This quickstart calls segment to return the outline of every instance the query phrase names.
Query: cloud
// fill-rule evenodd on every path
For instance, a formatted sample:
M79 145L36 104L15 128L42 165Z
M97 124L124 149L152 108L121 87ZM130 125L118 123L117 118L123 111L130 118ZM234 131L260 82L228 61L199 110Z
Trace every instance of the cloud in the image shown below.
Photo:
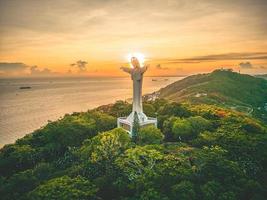
M80 60L79 60L77 61L75 62L77 63L73 63L69 65L72 67L77 67L80 73L86 72L87 70L87 66L85 66L89 63L88 62Z
M48 68L40 69L36 66L30 66L20 62L9 63L7 62L0 62L0 75L3 76L40 76L44 76L59 75L59 73L53 72L49 69Z
M14 63L2 62L0 64L0 74L4 76L14 75L18 75L22 73L25 73L28 67L28 66L23 63L18 62Z
M216 60L214 61L221 60L236 60L251 59L255 60L262 59L267 59L267 52L254 52L250 53L232 53L220 54L210 55L195 57L187 59L183 59L185 60L189 60L204 61L211 61Z
M42 69L42 70L37 67L38 66L33 66L31 67L30 68L30 75L35 76L47 76L56 75L59 73L53 72L49 69L47 68Z
M12 71L18 71L25 70L27 67L28 66L23 63L15 63L1 62L0 65L0 70L3 71L11 72Z
M248 69L253 68L253 65L249 62L243 62L239 63L239 66L242 68Z
M212 61L216 61L233 60L267 60L267 52L250 52L248 53L233 53L217 54L209 55L199 56L188 58L177 58L161 59L158 61L162 61L168 63L196 63Z
M156 69L161 70L168 70L170 68L166 67L162 67L161 64L157 64L155 67Z

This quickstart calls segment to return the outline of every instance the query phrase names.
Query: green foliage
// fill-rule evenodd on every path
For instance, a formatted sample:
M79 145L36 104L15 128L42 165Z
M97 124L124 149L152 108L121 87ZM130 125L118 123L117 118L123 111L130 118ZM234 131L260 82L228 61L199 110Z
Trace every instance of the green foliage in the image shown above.
M181 181L180 183L172 186L172 193L173 199L188 200L192 200L196 199L196 193L195 195L194 185L189 181Z
M242 126L243 130L247 131L248 133L252 132L250 133L262 133L264 132L264 128L258 123L254 121L249 119L245 119L243 123L242 122Z
M89 112L81 114L76 113L72 115L67 115L62 119L58 121L50 123L44 128L34 134L31 143L34 145L38 145L39 142L42 146L43 143L54 144L48 146L48 151L58 151L69 146L80 146L84 139L95 136L98 131L108 130L115 127L116 123L116 119L108 115L102 113L94 112ZM39 137L44 135L46 137Z
M164 106L160 108L158 112L160 116L161 115L175 116L182 117L187 117L191 115L189 111L182 105L178 103L172 102L174 103L165 104Z
M156 102L155 104L158 106L161 105L158 109L157 111L158 125L159 128L162 129L164 125L165 120L166 120L171 117L187 117L191 116L191 113L188 108L184 107L186 106L178 103L173 102L171 103L166 103L164 100L162 104L162 105ZM159 99L158 102L161 102ZM158 104L160 105L157 105Z
M192 127L194 133L199 134L199 133L204 131L209 130L212 128L212 123L208 120L200 116L193 116L195 117L190 117L186 120L189 121Z
M156 110L153 105L148 103L144 103L143 106L144 114L145 112L147 116L152 117L156 117Z
M173 135L174 133L174 138L177 140L186 140L192 137L193 135L193 127L192 127L190 122L188 120L184 119L177 119L174 123L172 129Z
M36 189L29 193L29 199L36 200L58 199L62 200L77 199L81 200L92 199L97 199L96 194L98 190L95 185L94 185L89 181L79 176L75 178L71 178L67 176L63 176L63 177L52 179L44 184L40 185Z
M106 105L98 107L96 110L106 113L115 117L127 116L131 113L132 107L133 106L125 101L116 101L115 104L111 105Z
M134 142L137 142L138 138L138 136L140 128L139 120L137 112L134 112L134 119L133 124L132 131L131 135L132 133L132 138Z
M163 124L162 131L165 136L165 140L168 141L174 141L176 140L172 131L173 125L176 120L181 119L177 117L170 117L166 119L165 119Z
M84 160L85 159L89 159L93 162L97 162L104 161L109 163L109 164L128 147L130 143L130 139L129 135L124 129L120 128L117 128L110 131L101 133L93 138L85 141L85 144L82 146L81 151Z
M38 163L35 167L33 171L33 175L39 180L41 181L49 179L55 170L54 166L53 166L49 163Z
M167 141L186 141L191 140L198 136L199 133L204 131L211 130L212 128L212 123L208 120L200 116L191 116L193 117L186 118L182 118L172 117L166 120L163 125L163 131L166 136Z
M154 167L157 162L163 159L163 156L159 151L145 147L137 147L133 148L127 149L124 155L120 157L116 160L116 163L120 169L128 179L128 180L133 181L134 179L138 179L153 175L154 171L153 170Z
M206 104L217 105L236 110L241 110L238 108L242 108L241 111L245 109L248 114L252 111L252 115L266 122L267 122L267 113L263 107L267 100L267 80L248 75L236 73L230 71L216 70L209 74L201 74L190 76L186 78L171 84L163 88L159 92L161 98L165 98L173 101L180 102L190 102L194 104Z
M44 161L52 161L57 160L66 153L70 147L79 147L85 139L95 136L98 132L113 129L116 125L116 119L113 117L103 113L92 111L84 113L75 113L71 115L66 115L64 118L57 121L48 123L45 127L34 132L17 141L15 145L7 145L2 148L0 152L0 174L3 176L8 176L15 172L32 168L39 162Z
M0 174L3 176L7 176L17 171L26 170L24 169L32 168L38 158L37 150L33 149L30 145L15 145L11 144L13 145L9 145L3 146L5 147L1 149L0 158Z
M166 200L168 199L164 197L163 198L161 194L154 189L153 188L149 188L148 190L142 192L140 196L139 198L138 196L138 199L143 200Z
M144 127L140 129L138 136L138 144L144 145L147 144L159 144L163 141L164 137L164 136L161 131L161 130L156 128L155 126L151 125L150 126Z
M4 181L3 185L0 185L1 199L5 200L20 199L27 199L26 196L27 192L29 192L35 188L40 183L33 173L32 170L27 170L13 175Z
M116 127L116 115L126 115L131 108L130 104L123 102L118 102L113 105L103 106L93 111L68 115L55 122L50 122L47 126L28 135L11 145L7 145L0 150L0 195L2 200L55 199L122 199L126 200L147 199L159 199L168 200L185 199L200 200L205 199L234 200L263 200L267 194L267 169L267 129L266 125L248 116L212 105L195 105L172 103L159 99L153 102L145 102L147 112L154 112L159 121L159 129L152 126L141 128L138 132L138 143L132 143L129 134L122 129Z
M208 181L208 182L201 187L201 188L203 195L204 199L208 200L212 200L217 198L218 197L220 192L223 188L218 182L214 181Z

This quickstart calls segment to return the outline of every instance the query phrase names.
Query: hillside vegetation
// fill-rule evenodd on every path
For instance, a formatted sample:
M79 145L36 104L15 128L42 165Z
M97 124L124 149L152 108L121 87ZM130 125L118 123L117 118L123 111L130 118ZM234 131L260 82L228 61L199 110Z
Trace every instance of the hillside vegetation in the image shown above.
M76 113L69 115L55 122L51 122L46 126L20 139L14 144L4 146L0 151L0 197L4 200L70 200L109 199L119 200L215 200L264 200L267 195L267 128L263 123L241 113L211 105L193 105L174 103L161 99L144 103L144 110L148 115L158 117L158 128L148 127L139 130L135 143L124 130L116 128L116 117L126 115L131 111L131 105L125 102L120 101L112 105L102 106L97 109L82 113ZM202 79L208 79L208 75L204 75Z
M267 79L267 74L263 74L259 75L255 75L255 77L266 79Z
M246 113L258 118L266 122L267 122L267 80L248 75L236 73L228 70L216 70L211 73L207 74L201 74L188 77L182 80L176 82L167 86L159 91L160 94L159 97L168 99L172 101L180 102L184 102L186 101L195 104L210 104L222 106Z

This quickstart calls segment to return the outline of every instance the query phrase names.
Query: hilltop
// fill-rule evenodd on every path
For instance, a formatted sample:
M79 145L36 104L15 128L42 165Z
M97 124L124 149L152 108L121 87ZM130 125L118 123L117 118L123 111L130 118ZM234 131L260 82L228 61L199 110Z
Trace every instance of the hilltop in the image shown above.
M266 79L267 79L267 74L263 74L259 75L255 75L255 77Z
M195 104L208 104L217 105L243 112L250 114L267 122L267 80L244 74L240 74L229 70L216 70L211 73L205 74L201 74L190 76L184 79L171 84L164 88L158 91L159 97L178 102L189 102Z

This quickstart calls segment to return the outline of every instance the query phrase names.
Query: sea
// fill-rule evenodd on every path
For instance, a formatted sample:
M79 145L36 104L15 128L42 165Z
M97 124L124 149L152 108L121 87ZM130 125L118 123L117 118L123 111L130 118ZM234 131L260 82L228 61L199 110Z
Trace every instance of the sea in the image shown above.
M99 78L83 77L58 77L56 78L16 78L8 79L4 78L0 79L0 147L6 144L13 143L18 139L46 125L50 121L54 121L68 113L85 111L103 105L116 102L118 100L125 100L132 97L132 80L128 77ZM143 94L151 93L174 82L183 78L184 77L144 77L143 90ZM24 90L20 88L24 86Z

